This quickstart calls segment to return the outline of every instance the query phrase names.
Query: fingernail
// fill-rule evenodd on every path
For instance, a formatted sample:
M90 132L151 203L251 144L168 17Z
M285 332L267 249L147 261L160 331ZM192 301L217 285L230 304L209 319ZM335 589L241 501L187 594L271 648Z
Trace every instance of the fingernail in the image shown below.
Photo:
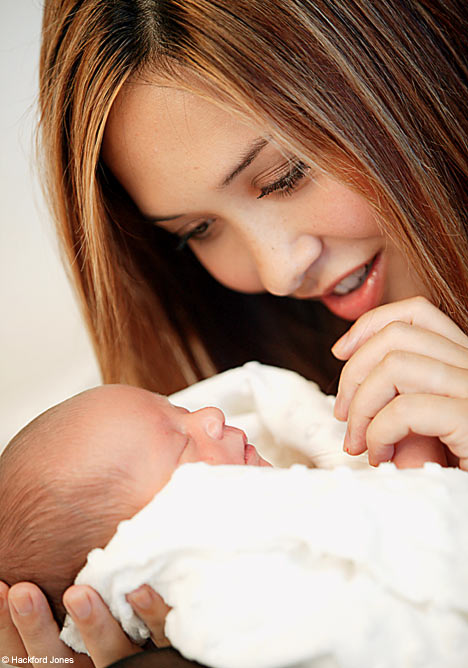
M149 609L153 604L152 597L148 589L144 586L129 594L128 598L131 603L142 609Z
M24 616L28 615L32 612L33 608L33 603L31 597L28 593L24 592L22 593L16 593L13 598L12 596L11 603L17 614Z
M375 467L379 466L379 464L388 462L392 460L394 455L395 450L394 445L388 445L381 449L379 458L377 459L369 455L369 464Z
M91 603L88 596L85 592L75 591L68 594L64 603L66 609L72 616L78 619L85 619L90 616L92 609Z
M349 454L350 454L350 439L348 429L345 434L345 436L343 444L343 450Z
M338 357L341 355L345 354L348 346L349 334L350 333L346 333L335 342L331 349L332 354Z
M392 460L394 456L395 452L395 450L394 445L390 445L386 446L382 454L381 462L387 462Z

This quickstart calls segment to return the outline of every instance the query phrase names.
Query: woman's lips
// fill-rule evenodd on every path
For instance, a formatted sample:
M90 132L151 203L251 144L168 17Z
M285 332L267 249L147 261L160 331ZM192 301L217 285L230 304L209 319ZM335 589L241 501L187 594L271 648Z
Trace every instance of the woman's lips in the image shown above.
M385 285L385 271L386 267L385 259L382 252L379 252L373 260L367 276L362 285L345 295L337 295L333 294L334 288L347 276L357 271L360 267L365 265L360 265L333 283L326 293L319 298L329 310L338 316L348 320L355 320L363 314L379 305L382 299Z
M345 294L335 293L335 291L341 283L347 279L348 280L359 272L359 276L360 275L365 272L367 267L368 272L377 256L373 256L370 260L355 267L351 270L347 272L334 281L328 288L324 290L320 298L322 298L330 295L339 296L345 296Z

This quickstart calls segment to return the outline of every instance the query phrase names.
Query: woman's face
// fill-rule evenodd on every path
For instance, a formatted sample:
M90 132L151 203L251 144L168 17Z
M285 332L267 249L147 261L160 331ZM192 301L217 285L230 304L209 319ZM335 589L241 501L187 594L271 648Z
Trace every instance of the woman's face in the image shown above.
M293 156L286 157L269 141L267 130L246 124L202 97L171 87L135 82L124 86L113 107L106 127L102 157L145 218L180 237L182 246L187 243L207 270L221 283L235 290L248 293L267 291L275 295L287 295L301 299L320 299L332 312L352 321L374 306L425 293L413 269L377 224L373 209L361 195L329 176L315 174Z

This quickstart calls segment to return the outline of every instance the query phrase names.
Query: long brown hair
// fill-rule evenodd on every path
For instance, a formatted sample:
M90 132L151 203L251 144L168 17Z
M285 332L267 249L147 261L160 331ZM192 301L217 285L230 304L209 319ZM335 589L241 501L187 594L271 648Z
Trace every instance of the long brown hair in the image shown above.
M467 227L468 121L465 113L468 86L467 47L468 23L465 2L453 0L127 0L48 0L45 4L40 72L41 142L48 193L59 232L92 337L105 382L128 382L165 392L251 358L296 369L326 385L338 372L327 349L344 326L316 304L268 295L239 295L217 284L188 251L181 256L166 233L144 224L131 202L99 158L106 118L118 93L129 77L158 72L187 87L178 73L186 67L217 91L216 102L266 128L274 140L304 161L345 181L368 199L386 233L400 247L428 289L434 302L468 332L468 254Z

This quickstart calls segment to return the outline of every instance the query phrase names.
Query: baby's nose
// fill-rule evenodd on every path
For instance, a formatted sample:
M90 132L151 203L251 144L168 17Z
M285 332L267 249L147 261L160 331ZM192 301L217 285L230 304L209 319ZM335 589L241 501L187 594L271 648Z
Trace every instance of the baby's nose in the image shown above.
M211 438L217 440L221 439L224 432L225 418L224 414L220 409L213 407L208 407L197 411L198 416L202 427L206 434Z

